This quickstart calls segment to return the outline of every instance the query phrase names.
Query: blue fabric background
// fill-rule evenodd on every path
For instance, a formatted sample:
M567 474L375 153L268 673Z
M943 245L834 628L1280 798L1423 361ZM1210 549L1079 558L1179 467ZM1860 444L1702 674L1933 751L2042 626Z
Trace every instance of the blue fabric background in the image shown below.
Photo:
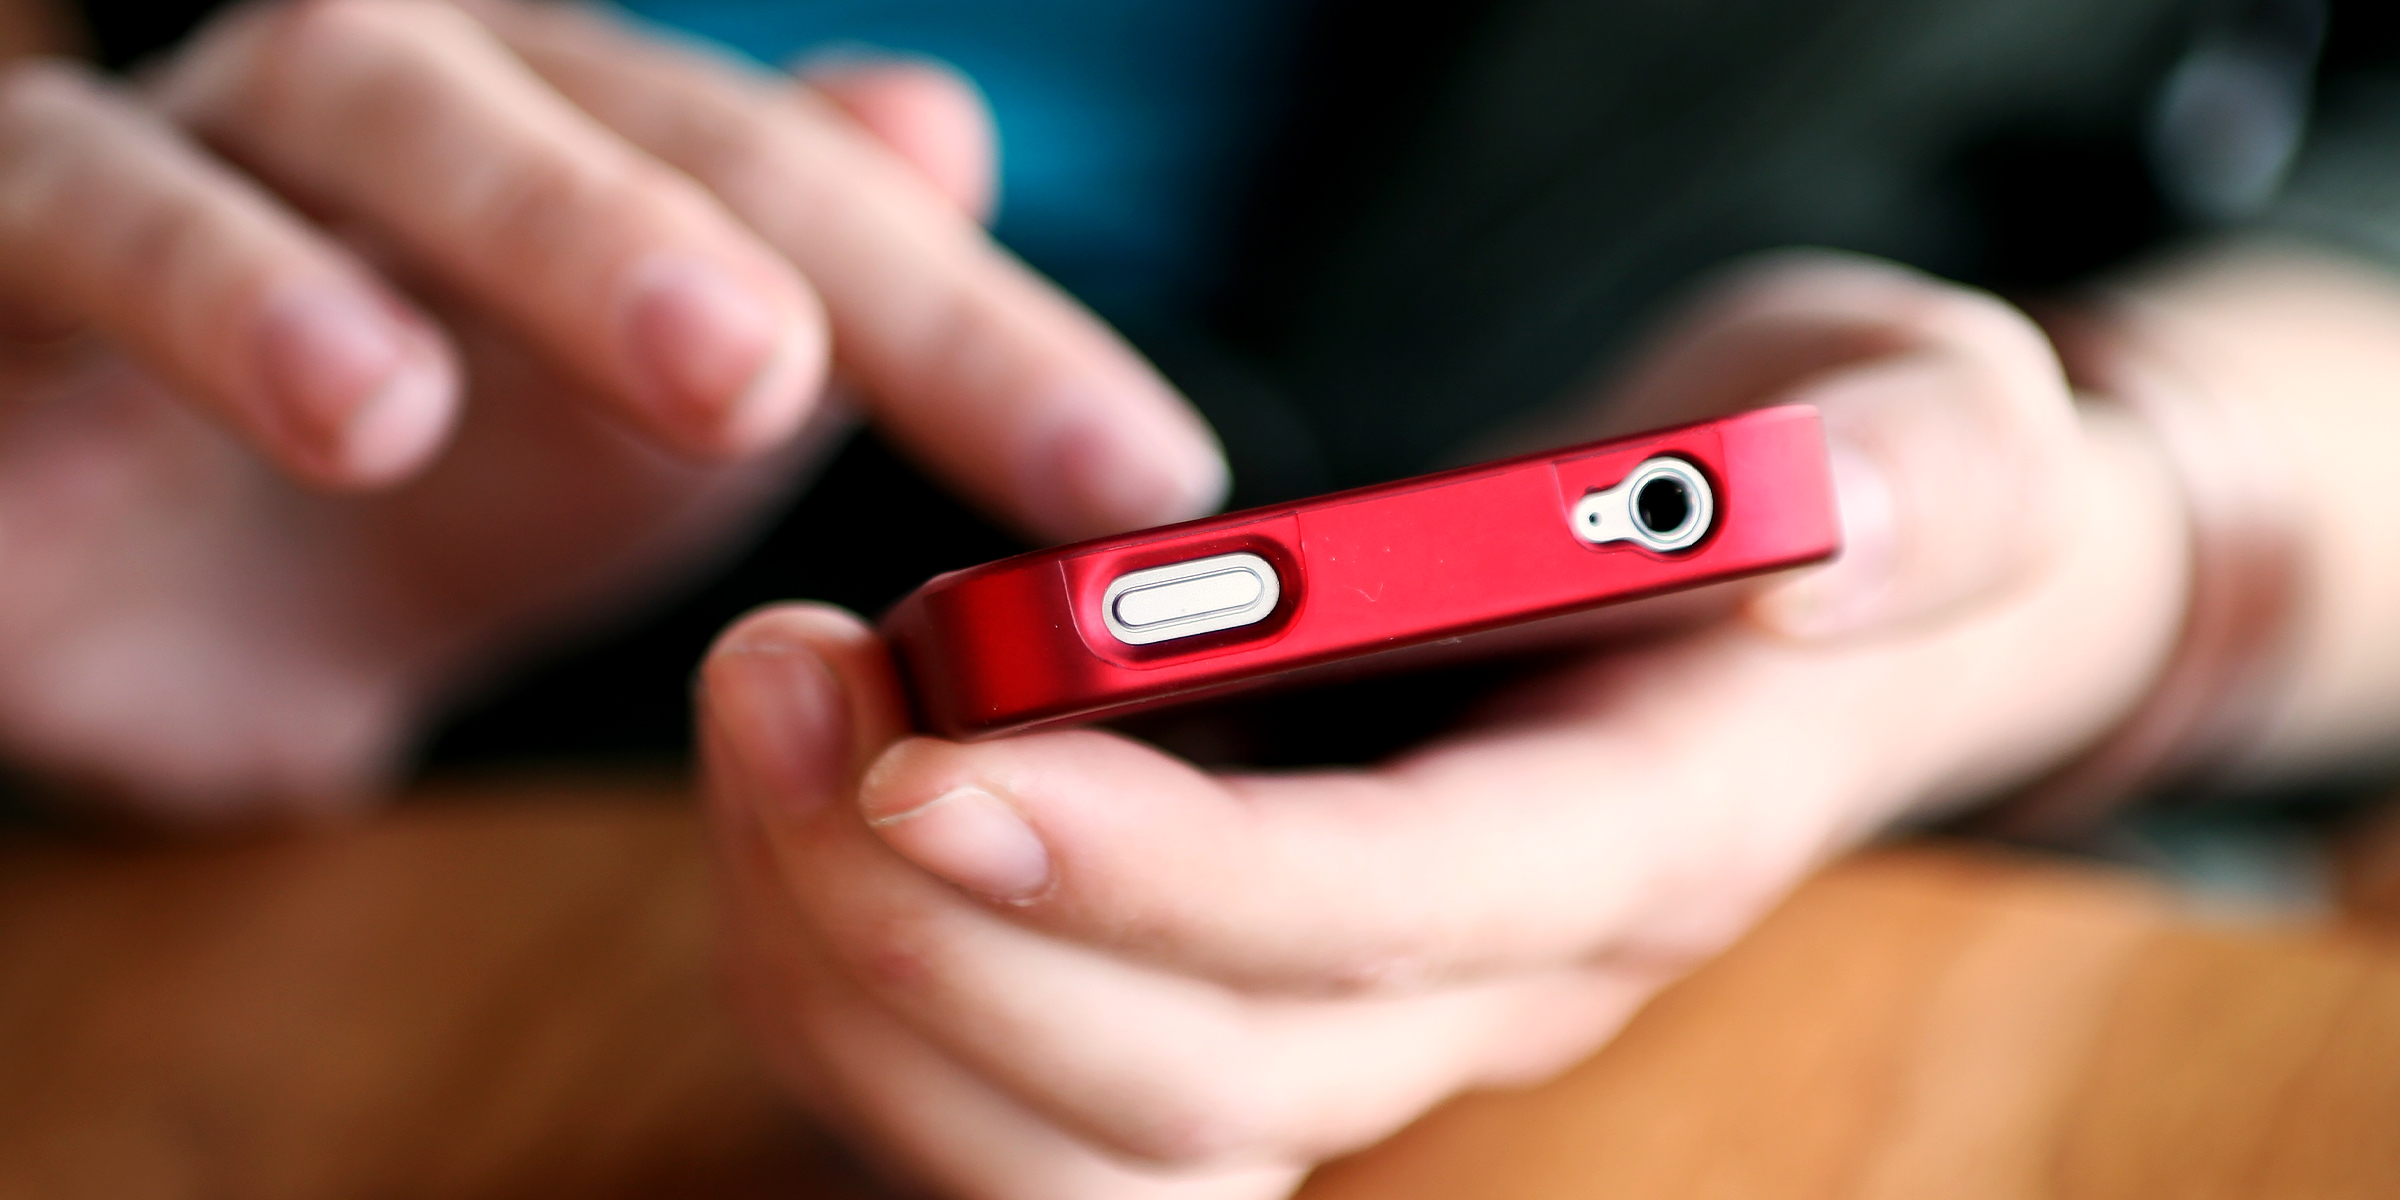
M1110 317L1124 320L1176 305L1206 285L1240 185L1276 101L1300 17L1294 0L633 0L624 7L638 16L694 34L768 64L785 65L817 52L879 48L940 57L963 70L983 88L996 114L1002 145L1002 187L996 234L1007 245Z

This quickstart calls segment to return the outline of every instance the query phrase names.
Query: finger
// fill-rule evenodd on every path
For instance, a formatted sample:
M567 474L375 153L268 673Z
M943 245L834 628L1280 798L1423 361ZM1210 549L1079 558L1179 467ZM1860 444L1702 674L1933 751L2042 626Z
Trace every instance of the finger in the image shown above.
M725 935L721 942L737 1012L779 1073L814 1110L878 1155L897 1174L934 1184L948 1194L1050 1200L1140 1197L1161 1200L1267 1200L1287 1194L1301 1173L1297 1167L1273 1164L1199 1173L1132 1164L1074 1137L974 1076L843 979L796 906L766 827L786 820L774 807L791 798L795 768L825 767L821 781L841 781L840 746L853 745L851 706L825 693L835 686L826 659L842 661L874 690L872 648L855 622L821 610L785 609L758 614L729 631L703 671L701 741ZM782 744L751 753L763 730L770 739L796 730L814 731L818 753L795 756Z
M815 57L794 68L801 79L916 170L939 192L976 221L989 223L997 196L997 136L986 101L969 78L934 60L844 55Z
M874 832L909 860L1024 923L1234 986L1348 994L1405 992L1603 954L1684 961L1712 951L1835 838L1832 802L1856 774L1806 712L1845 705L1847 683L1755 638L1684 662L1685 682L1641 712L1616 710L1516 726L1384 769L1247 778L1214 778L1141 744L1095 731L1046 734L967 745L913 738L891 749L864 780L858 801ZM1679 907L1678 874L1701 863L1723 868L1705 905ZM1713 742L1759 734L1734 763ZM1586 671L1575 688L1605 693L1610 680Z
M594 15L545 7L520 9L499 25L515 47L560 89L628 138L703 182L801 268L824 295L845 366L861 378L878 421L936 473L973 498L1044 537L1071 538L1196 516L1217 504L1227 482L1222 457L1203 422L1133 351L1088 313L997 249L969 217L890 152L810 90L734 74L728 65L669 47L643 44Z
M1219 1170L1181 1170L1128 1161L1064 1130L971 1072L841 978L801 921L757 822L746 809L720 798L712 807L711 825L717 852L729 989L745 1029L777 1075L818 1118L840 1132L894 1179L930 1186L940 1194L1001 1200L1280 1200L1298 1183L1302 1167L1276 1163Z
M1621 1023L1659 981L1658 974L1562 968L1407 994L1343 999L1257 997L1038 934L982 908L894 857L849 821L777 834L784 879L828 954L850 985L1015 1101L1114 1154L1161 1166L1216 1169L1322 1159L1373 1143L1463 1087L1543 1079L1581 1057Z
M800 645L761 654L771 626L744 630L743 657L706 672L717 803L750 806L761 826L767 854L814 941L853 986L1011 1097L1117 1153L1164 1165L1221 1168L1312 1160L1374 1140L1461 1086L1527 1070L1529 1039L1544 1043L1539 1070L1555 1070L1613 1028L1655 981L1567 970L1415 996L1352 1002L1253 999L1197 980L1159 973L1028 931L984 910L896 857L837 806L815 800L794 806L790 792L772 785L787 757L798 707L820 711L811 740L841 744L845 709L833 671Z
M1672 325L1619 393L1615 420L1659 424L1764 403L1814 403L1824 416L1844 526L1844 551L1836 564L1763 595L1753 611L1767 626L1789 635L1823 637L1928 619L2008 593L2046 568L2061 525L2080 509L2074 474L2076 437L2071 396L2054 352L2033 322L1995 297L1876 261L1812 252L1776 257L1746 270Z
M322 0L251 13L223 25L183 58L159 89L169 108L235 156L312 203L356 220L466 297L501 314L574 375L595 385L636 427L693 456L742 456L781 441L797 428L818 391L826 352L823 318L814 294L782 258L748 232L701 188L600 127L531 73L469 16L436 0Z
M746 1029L784 1080L801 1086L819 1118L840 1131L895 1179L932 1187L937 1193L989 1200L1282 1200L1301 1179L1301 1166L1269 1164L1216 1171L1181 1171L1127 1161L1069 1134L971 1073L817 961L799 936L774 936L770 970L754 970L754 961L732 966ZM758 907L744 907L737 936L756 936L758 924L778 924L782 935L796 924L787 895L767 895ZM781 886L774 875L750 878L759 894ZM771 972L774 984L738 984ZM765 905L783 905L768 917Z
M1534 728L1387 772L1337 772L1277 779L1219 779L1130 739L1080 730L965 745L909 736L899 685L880 640L848 614L816 606L780 606L731 627L701 669L703 706L726 735L770 820L793 825L846 816L850 796L876 837L919 868L1042 929L1236 987L1308 991L1396 990L1585 958L1658 902L1647 894L1661 861L1685 861L1717 828L1703 808L1740 785L1713 775L1718 756L1684 752L1728 728L1793 726L1777 705L1805 692L1809 711L1844 709L1839 694L1789 650L1754 636L1692 662L1682 687L1645 720L1672 737L1630 731L1617 746L1579 722ZM1832 795L1849 782L1830 767L1760 745L1761 758ZM1813 846L1758 822L1733 831L1733 847L1758 842ZM1822 810L1796 795L1769 812L1806 828ZM1794 734L1795 748L1829 757L1841 741Z
M824 1071L830 1097L843 1108L839 1124L894 1176L928 1185L939 1194L990 1200L1280 1200L1298 1185L1305 1167L1285 1163L1198 1170L1127 1161L1062 1129L973 1074L916 1034L899 1019L831 980L818 980L808 1003L786 1009L771 1038L805 1039Z
M294 475L326 487L363 487L392 482L427 462L452 424L458 392L457 369L439 332L350 257L275 201L202 155L171 130L80 70L60 65L19 65L0 76L0 287L17 306L45 309L54 320L95 327L202 403Z

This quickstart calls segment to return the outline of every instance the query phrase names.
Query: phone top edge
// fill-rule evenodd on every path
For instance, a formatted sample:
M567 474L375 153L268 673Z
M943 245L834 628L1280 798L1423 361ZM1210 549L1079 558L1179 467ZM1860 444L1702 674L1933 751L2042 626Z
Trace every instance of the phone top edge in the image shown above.
M948 737L978 738L1109 717L1222 694L1355 661L1416 660L1409 649L1459 642L1518 645L1519 629L1572 627L1589 636L1584 614L1614 631L1627 609L1682 609L1682 594L1733 594L1716 586L1819 562L1839 552L1839 525L1819 418L1810 406L1790 405L1541 451L1400 480L1021 554L938 576L899 601L881 619L918 727ZM1666 548L1601 540L1575 525L1584 502L1612 492L1620 509L1637 495L1650 461L1679 459L1720 514L1697 543ZM1141 591L1145 613L1179 621L1198 611L1193 634L1167 634L1152 645L1117 626L1153 619L1129 610L1113 623L1110 599ZM1265 590L1227 570L1262 572L1281 584ZM1150 592L1159 579L1191 582L1190 592Z
M1129 549L1154 542L1238 528L1305 511L1373 500L1388 495L1436 488L1490 474L1498 474L1531 466L1584 458L1651 441L1667 441L1701 428L1818 420L1817 410L1809 404L1784 404L1755 409L1725 417L1710 418L1448 468L1400 479L1194 518L1185 521L1043 547L932 576L919 590L984 574L1009 571L1040 560L1073 557L1104 550Z

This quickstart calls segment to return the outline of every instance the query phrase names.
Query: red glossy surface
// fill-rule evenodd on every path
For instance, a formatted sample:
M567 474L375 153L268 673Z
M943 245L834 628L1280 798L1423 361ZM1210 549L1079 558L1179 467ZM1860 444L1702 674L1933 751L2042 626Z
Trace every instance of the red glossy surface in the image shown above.
M1322 664L1491 631L1639 598L1823 560L1838 548L1839 535L1818 416L1806 406L1788 406L1022 555L938 577L902 601L885 619L923 729L950 737L973 737L1109 716L1242 686ZM1257 625L1147 646L1122 645L1102 625L1099 598L1109 582L1130 571L1236 551L1257 553L1276 566L1284 592L1274 613ZM1589 545L1571 532L1568 512L1585 494L1614 486L1643 460L1665 453L1696 463L1714 484L1717 507L1714 532L1691 550L1663 555L1631 543Z

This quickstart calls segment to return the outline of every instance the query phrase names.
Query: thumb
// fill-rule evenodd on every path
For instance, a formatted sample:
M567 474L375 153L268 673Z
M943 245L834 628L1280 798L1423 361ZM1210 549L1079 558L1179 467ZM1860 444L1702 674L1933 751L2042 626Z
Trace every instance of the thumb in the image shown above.
M2039 574L2061 522L2074 515L2079 440L2070 390L2049 340L2029 317L1995 297L1880 260L1808 250L1753 261L1676 318L1610 397L1609 421L1628 429L1674 423L1764 404L1805 403L1817 406L1825 423L1846 547L1835 563L1761 594L1752 613L1766 627L1793 637L1828 637L1933 618L1999 594Z
M1889 300L1900 306L1889 315L1899 352L1828 371L1797 386L1785 399L1817 406L1824 422L1846 547L1835 563L1760 595L1752 615L1771 630L1803 638L1831 637L1939 618L2010 591L2040 574L2063 530L2079 511L2078 435L2071 393L2046 337L2023 314L1990 296L1920 278L1900 280Z
M801 823L824 811L849 812L859 773L907 729L906 709L883 642L857 617L831 606L790 604L763 608L737 621L712 645L697 678L705 782L714 804L753 811L772 829Z

